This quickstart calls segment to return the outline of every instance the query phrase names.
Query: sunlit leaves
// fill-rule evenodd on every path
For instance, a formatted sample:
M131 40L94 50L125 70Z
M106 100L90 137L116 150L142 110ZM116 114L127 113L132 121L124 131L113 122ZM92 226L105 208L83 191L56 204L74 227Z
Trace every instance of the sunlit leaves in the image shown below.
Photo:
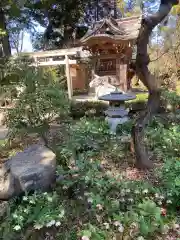
M180 14L180 4L175 6L172 8L172 9L171 13L175 15L176 15Z
M124 13L125 1L121 0L117 0L117 6L120 10L123 14Z
M4 31L4 30L0 28L0 36L2 36L6 35L6 31Z

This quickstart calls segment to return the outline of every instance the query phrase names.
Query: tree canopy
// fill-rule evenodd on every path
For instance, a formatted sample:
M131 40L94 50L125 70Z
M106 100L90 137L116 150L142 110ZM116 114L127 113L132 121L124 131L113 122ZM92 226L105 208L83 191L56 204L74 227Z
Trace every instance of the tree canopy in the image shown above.
M138 14L142 11L143 14L147 15L147 8L149 13L153 13L154 9L157 9L158 5L158 1L152 0L147 1L139 0L130 0L126 1L120 0L106 0L102 1L98 0L65 0L61 1L55 0L39 0L35 1L31 0L23 0L19 1L6 0L0 3L0 32L1 52L1 56L7 56L11 55L11 48L15 48L17 52L21 50L24 31L29 32L35 49L54 49L64 47L68 47L76 39L82 37L87 30L87 27L93 23L91 22L97 21L106 16L112 15L115 17L129 16L133 14ZM37 24L43 27L45 30L44 34L38 32L35 27ZM180 11L179 5L172 9L172 14L178 15ZM167 1L163 1L164 4Z

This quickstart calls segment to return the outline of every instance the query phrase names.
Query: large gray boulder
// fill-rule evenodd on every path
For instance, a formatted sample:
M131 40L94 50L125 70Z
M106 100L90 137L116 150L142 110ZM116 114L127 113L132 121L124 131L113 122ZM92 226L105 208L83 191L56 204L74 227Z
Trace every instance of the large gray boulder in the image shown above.
M55 176L56 168L56 157L54 153L49 149L44 146L35 144L26 149L22 152L17 153L17 154L2 165L0 169L0 200L7 200L14 196L17 196L23 192L36 190L41 191L46 191L51 188L55 180L56 174Z

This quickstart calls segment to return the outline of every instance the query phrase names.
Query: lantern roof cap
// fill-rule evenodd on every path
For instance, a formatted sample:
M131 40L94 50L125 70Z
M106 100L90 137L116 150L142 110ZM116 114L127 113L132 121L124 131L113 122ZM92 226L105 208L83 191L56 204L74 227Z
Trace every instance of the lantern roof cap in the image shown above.
M133 94L128 93L124 93L118 90L114 90L116 91L109 93L111 94L104 95L100 97L99 96L99 100L107 101L112 102L122 102L131 100L136 99L136 96Z

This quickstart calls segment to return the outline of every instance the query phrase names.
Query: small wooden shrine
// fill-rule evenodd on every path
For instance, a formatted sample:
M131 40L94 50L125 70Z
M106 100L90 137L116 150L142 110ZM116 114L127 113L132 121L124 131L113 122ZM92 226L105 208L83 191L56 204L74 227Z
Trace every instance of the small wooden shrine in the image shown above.
M114 77L109 79L115 79L116 82L110 82L110 84L115 85L123 91L128 91L128 79L127 75L130 62L132 58L133 47L135 46L141 24L141 17L136 16L134 17L130 17L118 19L114 19L113 17L109 17L97 22L92 26L81 40L80 40L84 50L88 50L92 56L93 62L93 69L97 75L102 76L112 76Z

